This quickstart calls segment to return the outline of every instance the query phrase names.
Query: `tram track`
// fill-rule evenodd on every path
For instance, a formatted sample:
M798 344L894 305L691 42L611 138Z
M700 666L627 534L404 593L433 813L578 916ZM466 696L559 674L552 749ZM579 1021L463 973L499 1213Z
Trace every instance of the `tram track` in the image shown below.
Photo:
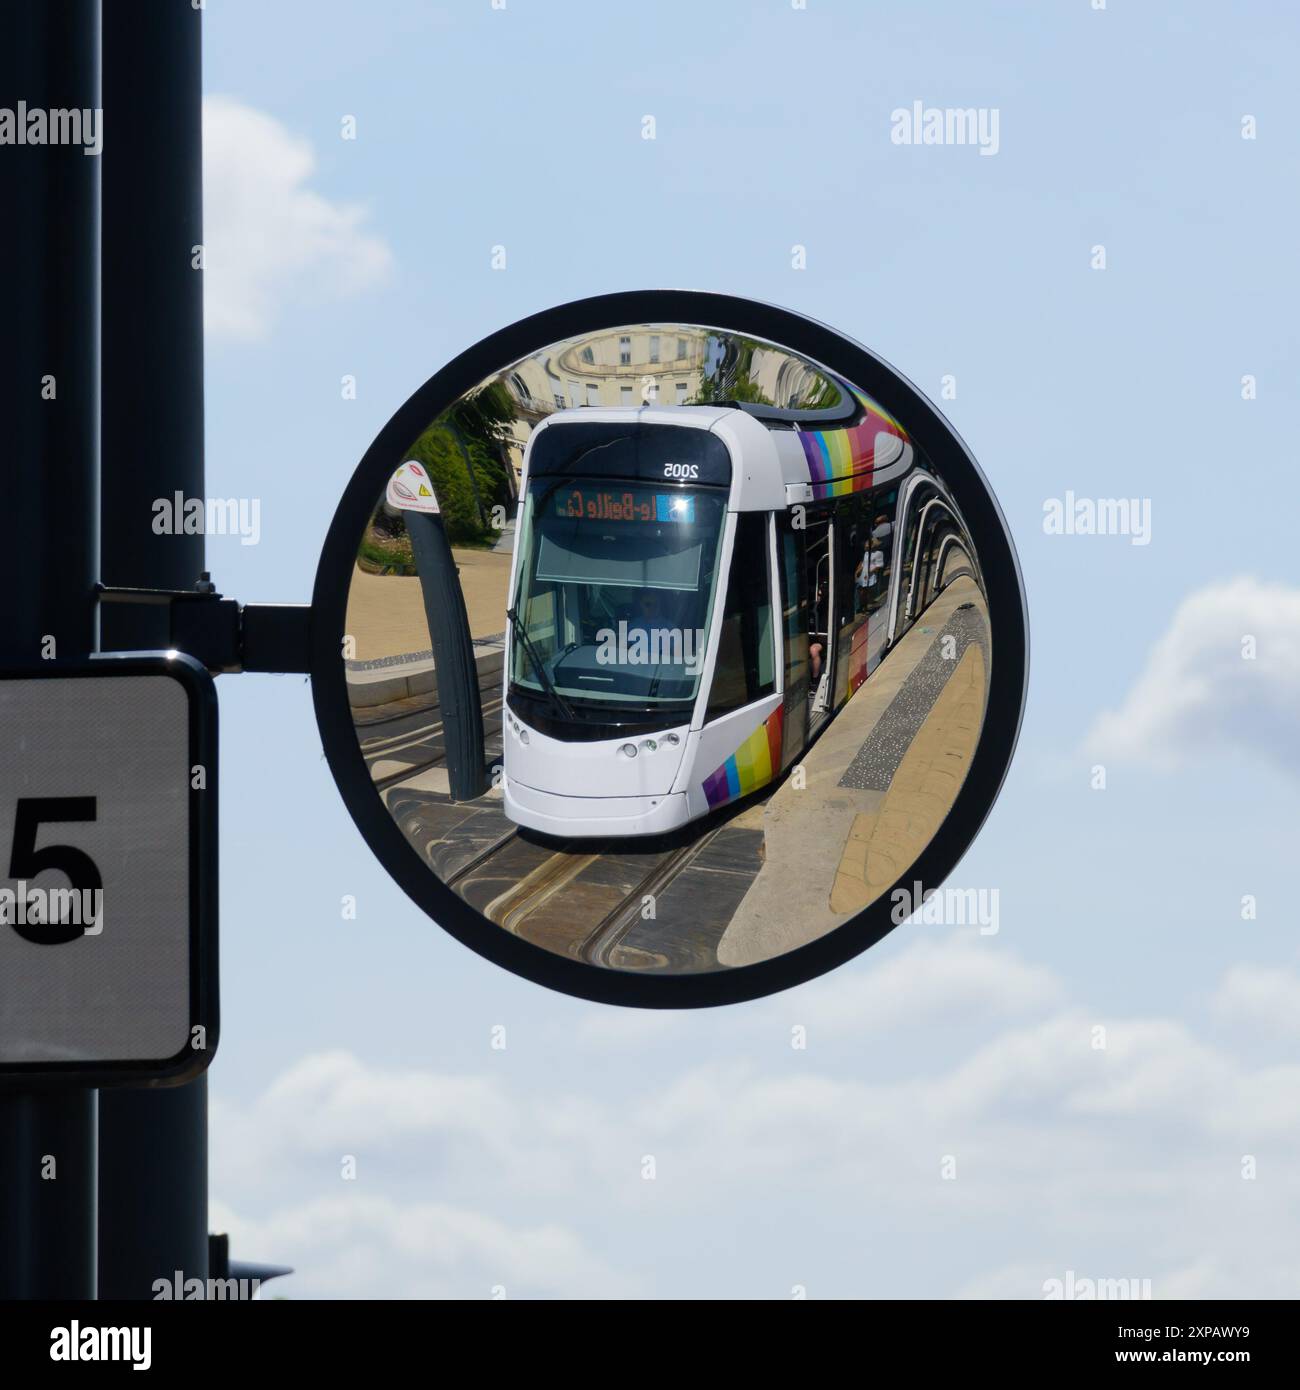
M363 751L367 757L377 757L416 746L426 738L434 737L444 728L445 720L437 718L426 724L421 724L386 736L364 739L362 743ZM499 714L503 702L498 688L494 687L495 697L486 690L481 691L481 705L485 722L493 714ZM432 714L440 709L441 705L433 705L417 713ZM391 723L414 717L410 714L392 716Z
M433 768L445 765L444 720L437 716L441 704L433 703L423 707L374 718L358 726L362 754L370 770L376 790L382 793ZM480 698L485 737L489 741L501 733L503 701L498 677L480 686ZM376 764L401 760L401 754L417 754L393 771L374 776ZM409 728L376 737L367 735L378 726L399 724L403 721L412 721ZM428 756L417 756L423 750Z
M731 805L666 836L562 841L506 822L498 796L455 803L421 776L446 764L444 724L437 701L409 701L359 722L358 735L376 787L414 845L446 885L494 924L531 943L597 967L642 969L717 969L715 949L727 916L719 900L737 880L733 850L718 835L753 802ZM498 680L479 685L489 754L500 755L503 703ZM645 910L650 899L666 916Z
M661 862L650 869L619 905L607 914L581 945L578 953L581 960L594 965L608 965L610 955L631 929L642 920L646 899L656 900L665 890L703 851L716 837L723 827L720 823L692 842L669 852Z
M654 929L655 915L646 916L646 900L660 902L681 876L694 868L742 808L730 808L709 822L695 823L684 842L681 834L637 841L598 839L562 844L513 825L484 845L446 877L447 884L492 922L515 935L594 966L618 969L629 937ZM644 961L647 950L644 940L632 949L632 955Z
M445 877L444 881L448 887L456 889L461 882L487 862L518 837L519 831L517 826L511 826L507 831L472 856Z
M590 852L557 851L533 871L490 902L483 913L492 921L515 934L537 908L565 889L586 869L601 858L600 847Z

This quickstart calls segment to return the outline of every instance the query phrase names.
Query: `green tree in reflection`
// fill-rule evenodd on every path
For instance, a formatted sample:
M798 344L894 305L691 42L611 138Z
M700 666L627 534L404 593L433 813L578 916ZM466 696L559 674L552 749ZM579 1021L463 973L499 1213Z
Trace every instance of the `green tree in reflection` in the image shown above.
M504 447L516 414L512 401L500 382L466 395L424 431L404 456L424 464L432 481L450 541L460 545L490 545L501 532L492 525L494 508L502 507L509 511L513 498L513 476Z

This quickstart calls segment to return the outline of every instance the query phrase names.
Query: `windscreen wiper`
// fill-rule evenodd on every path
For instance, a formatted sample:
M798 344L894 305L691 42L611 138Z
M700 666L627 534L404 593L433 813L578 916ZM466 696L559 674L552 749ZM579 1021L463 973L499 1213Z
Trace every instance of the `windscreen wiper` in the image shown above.
M521 643L534 669L551 704L566 719L575 720L576 716L572 707L559 692L519 618L517 608L513 606L506 610L506 615Z

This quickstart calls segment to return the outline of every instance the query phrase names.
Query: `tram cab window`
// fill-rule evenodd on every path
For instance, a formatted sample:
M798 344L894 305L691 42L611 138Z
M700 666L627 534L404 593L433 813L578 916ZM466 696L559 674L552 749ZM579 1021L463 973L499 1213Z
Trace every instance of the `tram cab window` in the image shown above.
M715 489L692 490L568 475L557 479L544 476L530 480L518 548L518 569L509 670L512 695L553 705L552 689L564 697L575 719L602 718L613 704L643 711L670 707L673 719L688 714L703 678L705 637L710 627L717 556L726 516L724 494Z
M738 513L735 540L722 611L716 665L705 719L712 719L775 692L775 654L772 613L767 513Z

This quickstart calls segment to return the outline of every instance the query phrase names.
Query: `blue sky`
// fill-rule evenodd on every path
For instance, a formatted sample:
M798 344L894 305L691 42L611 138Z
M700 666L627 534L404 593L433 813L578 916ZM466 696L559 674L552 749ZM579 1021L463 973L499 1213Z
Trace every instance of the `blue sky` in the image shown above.
M214 1226L230 1225L238 1255L296 1263L287 1294L780 1296L1040 1294L1051 1277L1147 1277L1161 1293L1300 1295L1300 1264L1284 1235L1298 1214L1300 998L1291 878L1300 812L1300 579L1295 552L1295 332L1300 20L1286 3L871 3L765 0L630 7L530 0L449 4L209 1L205 11L208 493L261 499L261 543L211 537L208 561L221 590L247 601L305 601L337 495L386 418L447 359L498 327L567 298L663 285L750 295L819 317L879 352L937 400L945 374L958 384L943 408L979 459L1012 526L1029 598L1034 653L1026 727L1003 796L952 882L1000 891L1000 932L909 927L827 979L743 1008L652 1017L569 1000L513 979L445 937L383 875L350 822L322 761L306 681L291 676L222 678L222 1042L212 1073ZM891 111L913 104L997 109L999 150L891 144ZM1042 505L1065 495L1150 499L1152 539L1044 535Z

